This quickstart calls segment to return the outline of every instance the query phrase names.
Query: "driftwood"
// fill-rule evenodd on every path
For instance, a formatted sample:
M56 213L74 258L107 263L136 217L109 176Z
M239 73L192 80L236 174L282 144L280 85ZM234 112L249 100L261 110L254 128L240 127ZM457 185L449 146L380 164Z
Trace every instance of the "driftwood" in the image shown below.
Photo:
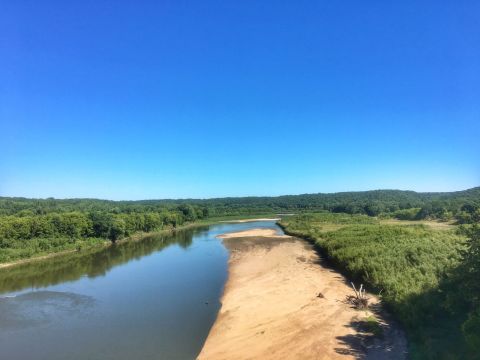
M355 295L347 295L346 299L347 303L352 304L355 308L360 309L367 309L368 307L369 298L366 294L366 290L363 288L363 284L361 284L359 289L357 290L353 282L351 282L352 287L354 291Z

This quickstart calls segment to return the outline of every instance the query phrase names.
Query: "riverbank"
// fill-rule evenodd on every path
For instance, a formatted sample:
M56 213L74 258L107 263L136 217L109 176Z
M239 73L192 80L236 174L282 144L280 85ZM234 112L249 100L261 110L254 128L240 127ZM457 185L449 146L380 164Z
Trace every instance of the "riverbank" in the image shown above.
M81 250L76 249L62 250L56 252L44 253L38 253L31 257L2 263L0 263L0 270L6 268L38 261L41 261L57 257L63 256L84 250L88 250L96 248L107 247L112 245L112 241L105 240L104 242L96 243L86 247L82 247Z
M254 358L269 359L352 359L356 358L385 359L405 359L406 342L402 332L379 311L357 311L343 301L353 292L343 277L333 270L323 266L322 261L311 245L296 238L263 233L251 231L223 236L223 242L230 252L229 267L229 276L222 299L222 307L198 359L250 359ZM380 329L384 337L377 337L372 333ZM366 326L377 321L377 327ZM373 309L379 309L378 304Z
M275 229L267 229L264 228L260 229L255 229L242 231L238 232L222 234L218 236L218 238L227 239L231 238L248 237L266 237L285 238L289 238L292 236L286 235L279 235Z
M228 252L216 236L223 232L233 232L257 227L257 223L246 224L217 224L209 227L205 226L193 227L165 234L149 234L136 241L128 240L105 248L86 250L46 260L0 270L0 359L29 359L33 353L36 358L57 360L97 358L100 353L102 358L123 360L138 359L194 359L200 351L220 308L220 299L227 276Z
M290 235L301 237L309 241L328 259L330 264L349 278L363 283L370 289L382 293L382 301L392 314L403 326L408 337L409 349L412 358L444 359L449 358L461 359L469 357L469 351L460 325L467 317L464 312L468 309L452 301L457 295L456 281L454 275L462 276L465 272L458 269L465 246L465 239L455 226L428 221L389 221L367 218L357 215L316 213L297 216L282 220L279 225Z
M276 218L275 219L265 218L271 214L260 214L258 215L251 215L230 217L226 216L201 220L199 221L187 223L176 228L169 228L157 231L149 232L138 232L128 237L116 241L116 243L122 243L128 241L137 241L147 235L160 234L166 234L195 227L208 226L218 223L237 223L261 221L270 220L268 221L281 220ZM35 254L31 257L0 263L0 270L6 268L18 265L25 264L36 261L41 261L82 251L111 246L114 244L109 240L103 240L105 241L96 242L89 244L82 244L81 248L62 249L62 250L50 252L42 252Z
M232 223L245 223L249 222L266 221L279 221L282 219L280 218L248 218L248 219L230 220L224 220L219 222Z
M115 244L120 244L125 242L138 241L148 235L172 233L179 230L184 230L190 228L211 225L219 221L210 221L212 222L202 221L204 222L190 223L174 228L170 228L158 231L150 232L138 232L129 237L118 240L114 243L110 240L106 240L88 245L83 245L80 249L74 248L75 249L61 250L56 252L44 253L38 253L31 257L3 263L0 263L0 270L2 269L33 262L42 261L49 259L67 255L74 253L113 246Z
M270 216L270 214L261 214L257 215L252 215L229 217L225 216L221 217L206 219L194 222L187 223L176 228L169 228L157 231L149 232L138 232L128 237L116 241L116 243L122 243L126 241L137 241L147 235L160 234L164 233L165 234L180 230L184 230L189 228L196 227L207 226L222 222L242 222L261 221L256 218ZM56 257L63 256L77 252L82 251L111 246L114 244L109 240L104 240L102 241L93 242L89 244L82 243L80 248L74 247L67 249L59 249L58 251L44 252L39 252L29 257L0 263L0 270L4 268L8 268L13 266L25 264L36 261L42 261Z

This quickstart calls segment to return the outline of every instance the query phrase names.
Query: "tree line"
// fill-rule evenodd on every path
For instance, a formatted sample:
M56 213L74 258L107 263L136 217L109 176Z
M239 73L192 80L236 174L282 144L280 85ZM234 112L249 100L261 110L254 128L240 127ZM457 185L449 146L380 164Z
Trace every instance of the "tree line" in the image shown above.
M206 199L118 201L91 199L36 199L0 197L0 261L9 261L37 254L77 248L107 240L115 241L138 232L151 232L179 226L199 220L209 218L272 213L298 213L313 211L336 213L361 214L366 216L389 217L408 220L429 219L452 220L458 223L470 223L475 215L480 213L480 187L463 191L447 193L418 193L410 191L385 190L328 194L311 194L271 197L253 197Z
M0 217L0 247L5 246L9 240L27 240L35 238L61 237L78 238L94 237L108 239L114 241L138 232L150 232L170 227L174 228L185 223L205 218L208 214L204 209L188 205L182 205L173 210L163 210L159 212L148 211L143 212L120 213L100 211L82 212L76 211L42 214L38 215L24 211L17 214Z
M361 214L372 216L388 216L411 220L418 219L425 219L456 220L463 223L469 223L471 217L480 207L480 186L465 191L436 193L420 193L411 191L389 190L380 190L360 192L347 192L327 194L313 194L291 195L272 197L238 197L207 199L116 201L92 199L33 199L0 197L0 215L14 215L18 216L79 211L84 212L133 213L176 211L182 206L192 206L201 211L203 217L228 216L276 212L326 211L338 213Z
M96 209L88 210L83 209L71 211L71 207L63 208L59 212L37 211L23 209L12 215L0 216L0 262L6 262L30 257L35 255L66 250L78 250L100 244L109 240L113 242L140 232L146 233L175 228L184 224L207 218L208 210L202 207L183 204L174 207L159 209L159 211L152 211L147 208L138 210L134 212L121 212L114 208L101 210Z

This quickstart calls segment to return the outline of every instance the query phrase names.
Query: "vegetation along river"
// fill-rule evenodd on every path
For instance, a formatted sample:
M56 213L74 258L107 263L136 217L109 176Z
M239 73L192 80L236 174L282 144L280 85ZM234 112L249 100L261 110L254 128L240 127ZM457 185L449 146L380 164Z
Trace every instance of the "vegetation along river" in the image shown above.
M199 353L220 308L220 299L227 276L228 262L228 253L217 235L256 228L275 228L281 234L280 228L272 221L240 223L227 223L178 231L173 234L149 235L140 240L121 243L111 247L78 252L0 270L0 359L63 359L194 359Z

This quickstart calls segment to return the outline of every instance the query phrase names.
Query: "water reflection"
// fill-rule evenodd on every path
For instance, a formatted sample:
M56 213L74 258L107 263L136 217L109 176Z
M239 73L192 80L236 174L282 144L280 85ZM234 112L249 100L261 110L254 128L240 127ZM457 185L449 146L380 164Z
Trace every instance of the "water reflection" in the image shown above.
M208 227L203 228L187 229L170 233L159 233L145 236L138 240L121 242L105 248L96 248L77 252L65 255L3 269L0 273L0 293L19 291L29 288L34 289L76 280L84 276L91 278L103 276L114 267L136 260L174 244L186 249L192 244L193 235L200 235L207 232Z
M228 252L216 236L223 233L261 227L278 229L272 221L240 224L222 224L179 231L173 234L159 234L146 236L136 241L129 241L107 248L89 250L0 270L0 338L0 359L19 360L31 359L40 360L107 360L156 359L183 360L196 359L220 308L220 299L227 276Z

